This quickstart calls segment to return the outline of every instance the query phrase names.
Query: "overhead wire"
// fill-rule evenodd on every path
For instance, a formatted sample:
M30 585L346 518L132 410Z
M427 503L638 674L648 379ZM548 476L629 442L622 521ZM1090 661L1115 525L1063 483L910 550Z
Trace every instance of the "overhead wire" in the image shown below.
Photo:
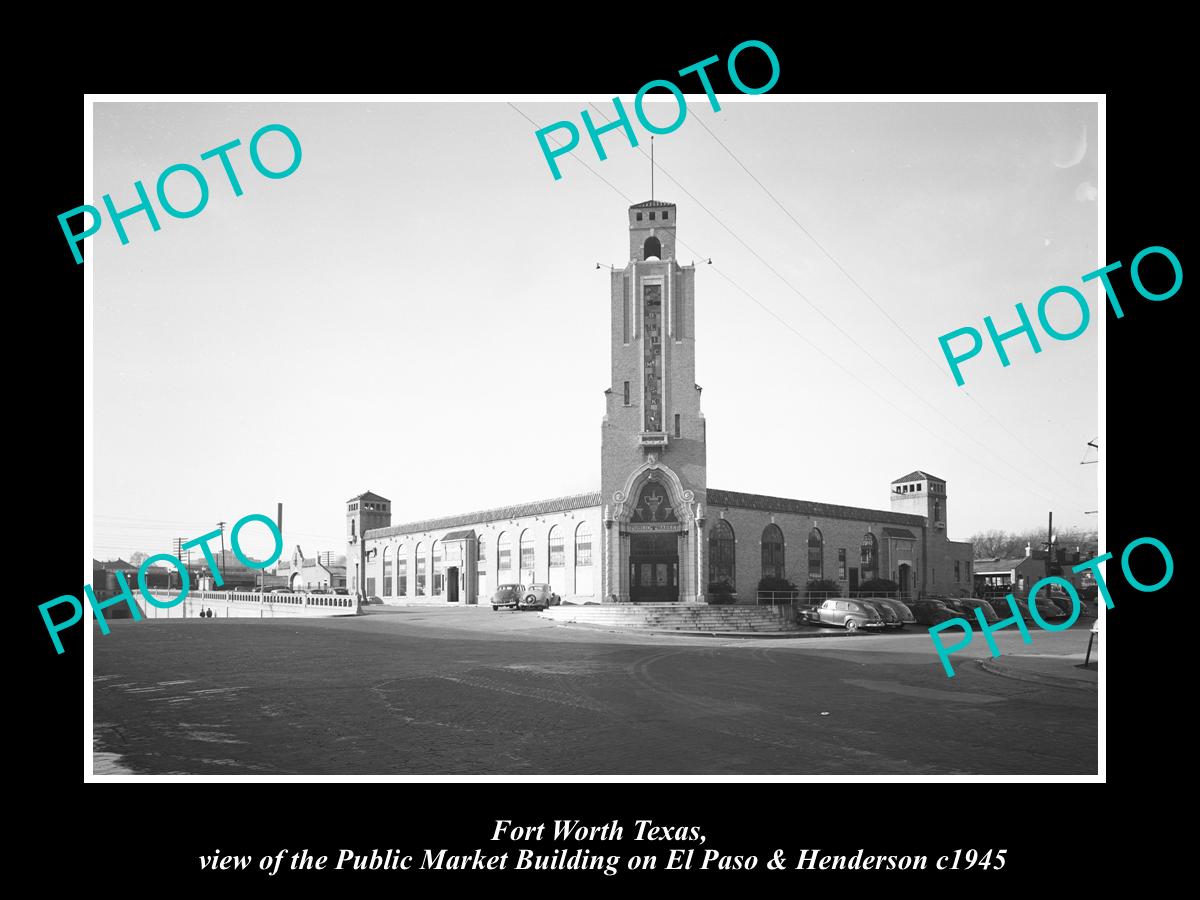
M656 162L655 167L669 178L683 192L780 280L851 343L910 393L956 430L994 456L1023 479L1037 486L1043 499L1049 500L1052 495L1061 500L1074 504L1074 500L1055 489L1047 486L1018 468L1001 455L957 424L875 356L794 285L748 243L664 168ZM611 121L610 117L592 102L588 104L606 120ZM649 159L645 149L638 145L637 150ZM688 248L693 249L677 237L677 242ZM990 471L1002 478L995 470L988 467ZM941 440L946 438L933 434ZM893 402L884 397L885 402Z
M813 244L908 341L934 368L941 378L945 378L947 372L942 366L909 331L888 312L874 297L792 213L715 133L697 116L696 121L713 139L726 152ZM963 387L959 392L968 398L1018 444L1048 466L1058 469L1057 465L1047 460L1034 448L1030 446L967 390ZM1059 469L1059 474L1069 478L1074 478Z

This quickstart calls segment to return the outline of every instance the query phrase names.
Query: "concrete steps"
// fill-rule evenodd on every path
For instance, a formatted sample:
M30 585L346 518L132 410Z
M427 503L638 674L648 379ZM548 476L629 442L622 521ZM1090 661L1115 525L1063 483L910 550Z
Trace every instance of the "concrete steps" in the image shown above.
M668 631L725 632L779 632L796 630L794 626L781 617L778 611L771 607L729 606L711 606L703 604L663 604L605 604L597 606L560 606L541 611L538 615L555 621L609 627L635 628Z

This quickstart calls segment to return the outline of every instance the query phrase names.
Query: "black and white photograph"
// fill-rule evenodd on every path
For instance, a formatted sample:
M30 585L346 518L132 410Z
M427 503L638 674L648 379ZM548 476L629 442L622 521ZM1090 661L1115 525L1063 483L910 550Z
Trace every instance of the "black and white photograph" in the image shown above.
M1170 292L1176 258L1163 247L1104 275L1102 95L806 97L763 90L764 52L745 48L747 86L722 83L712 95L691 74L641 96L155 97L95 95L90 106L91 177L83 207L63 220L63 254L83 257L93 336L87 388L94 430L85 523L92 591L44 608L47 644L84 629L88 781L207 777L679 777L855 781L1044 776L1102 782L1105 583L1122 577L1121 547L1103 545L1102 347L1113 291L1127 307ZM1149 545L1130 551L1141 583L1158 581L1166 552Z

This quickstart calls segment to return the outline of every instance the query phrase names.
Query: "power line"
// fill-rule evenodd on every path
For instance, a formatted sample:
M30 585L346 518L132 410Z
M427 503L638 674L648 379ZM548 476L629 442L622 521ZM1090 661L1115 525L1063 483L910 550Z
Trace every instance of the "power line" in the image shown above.
M943 380L947 374L940 362L935 359L870 293L778 199L719 138L701 119L695 119L705 130L767 195L784 214L798 227L821 252L876 308L930 363ZM968 398L1017 443L1035 456L1046 465L1058 469L1057 465L1047 460L1010 429L1005 423L982 404L968 391L964 389L960 392ZM1059 469L1060 476L1067 474Z
M714 265L713 270L778 321L786 328L795 334L803 341L868 390L886 402L890 401L871 385L864 381L855 373L840 363L837 359L826 352L753 295ZM915 424L939 440L944 441L951 449L968 456L966 451L949 442L946 438L939 435L918 419L914 419ZM1003 480L1002 475L976 457L975 463ZM1032 490L1023 483L1017 482L1032 496L1048 499L1044 493Z
M894 380L955 429L998 459L1019 476L1039 486L1044 500L1053 496L1070 503L1075 502L1054 488L1050 488L1023 472L1001 455L957 424L897 374L877 358L822 310L805 294L796 287L749 244L745 241L659 164L658 168L682 191L781 281L841 334L865 356L873 361ZM607 120L611 121L605 112L593 104L588 104ZM880 395L886 404L893 402ZM645 152L639 145L638 150L645 156ZM932 432L938 439L945 440Z

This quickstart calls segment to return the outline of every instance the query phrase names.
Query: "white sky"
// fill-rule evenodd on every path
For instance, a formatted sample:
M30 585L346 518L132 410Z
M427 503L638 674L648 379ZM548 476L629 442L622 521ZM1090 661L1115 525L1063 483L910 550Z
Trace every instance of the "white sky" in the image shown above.
M94 113L96 207L108 192L119 210L135 204L135 178L151 193L161 170L188 161L208 175L210 204L193 219L161 218L155 234L141 213L124 221L132 242L121 247L110 222L86 246L95 268L95 556L168 551L173 541L284 503L285 549L344 551L345 501L368 488L394 501L393 523L598 489L603 392L609 385L609 278L596 261L624 266L628 251L626 207L649 198L649 164L617 131L603 136L609 159L599 162L585 135L554 182L527 121L505 103L99 103ZM1097 430L1097 281L1083 287L1079 276L1098 267L1095 104L811 104L723 96L717 113L700 94L679 131L656 138L656 198L678 203L680 262L712 257L697 273L697 376L708 426L708 486L887 510L890 481L918 467L948 480L950 535L1038 525L1052 508L1059 526L1095 527L1097 465L1078 465ZM964 365L966 388L954 387L937 336L992 315L1003 330L1015 326L1018 300L1034 319L1041 293L1061 283L1089 297L1093 324L1074 342L1009 340L1010 367L1002 368L991 348ZM253 170L246 145L259 126L277 121L300 136L304 161L287 179L268 180ZM932 363L870 303L699 124L700 119L924 349ZM514 104L540 124L579 119L585 101ZM243 142L231 155L245 193L235 199L217 161L200 162L199 154L235 138ZM851 379L717 273L726 275L886 398ZM722 222L867 351L866 356L738 242ZM285 138L273 134L261 144L265 161L278 170L291 159ZM197 197L185 175L169 181L172 202L187 209ZM1050 315L1060 330L1072 330L1079 313L1059 298ZM265 556L265 528L250 526L244 546ZM669 122L671 106L650 112L652 121ZM711 218L671 177L721 220ZM629 197L626 201L577 159Z

